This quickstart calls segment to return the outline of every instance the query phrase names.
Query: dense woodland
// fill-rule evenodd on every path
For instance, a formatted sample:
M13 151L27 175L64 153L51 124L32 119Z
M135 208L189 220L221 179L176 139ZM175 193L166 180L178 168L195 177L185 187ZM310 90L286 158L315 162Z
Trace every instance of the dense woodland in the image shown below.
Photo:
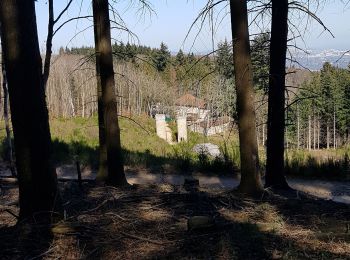
M155 48L113 39L113 29L129 32L115 1L91 0L90 14L62 20L63 15L75 4L75 0L69 0L63 10L54 10L54 0L48 0L48 25L45 53L40 53L34 0L1 0L0 5L2 107L4 139L1 149L6 153L0 170L12 174L0 176L0 245L0 258L9 259L27 258L100 259L184 258L205 259L346 259L350 257L349 231L350 211L346 202L348 197L350 118L350 68L337 68L326 62L321 70L312 72L293 64L287 66L289 44L303 28L295 21L295 17L315 20L326 32L331 32L312 9L309 1L274 0L270 1L250 1L240 0L220 1L208 0L189 28L202 30L206 21L213 27L214 10L223 5L231 26L231 38L220 42L214 51L206 55L180 50L172 54L164 42ZM188 93L205 100L212 117L227 116L233 119L232 127L225 134L211 137L190 134L189 140L172 146L160 140L155 133L153 115L161 112L175 118L174 104L177 98ZM52 52L55 33L68 22L84 18L92 18L94 47L61 47L58 54ZM339 176L344 183L333 183L327 186L341 186L341 194L324 196L320 183L313 186L297 179L286 178L286 173L305 172L311 167L332 172L331 176ZM193 145L197 142L219 142L222 157L212 158L200 152L194 160L200 167L192 168ZM316 150L322 156L334 150L342 154L336 158L328 157L320 164L311 157L300 159L305 150ZM203 186L200 180L212 178L214 171L223 190ZM138 11L153 13L152 2L137 1ZM270 28L251 36L251 24L267 23ZM56 160L58 155L70 158L68 166ZM69 125L74 125L68 141L63 137ZM84 134L89 131L94 138L92 147ZM57 177L63 170L69 173L70 178ZM138 162L131 167L130 158L143 158ZM90 171L90 179L83 178L86 171ZM81 164L85 153L91 157ZM170 172L173 183L165 181ZM157 174L149 170L158 165ZM152 180L139 184L136 180ZM304 167L305 160L310 167Z

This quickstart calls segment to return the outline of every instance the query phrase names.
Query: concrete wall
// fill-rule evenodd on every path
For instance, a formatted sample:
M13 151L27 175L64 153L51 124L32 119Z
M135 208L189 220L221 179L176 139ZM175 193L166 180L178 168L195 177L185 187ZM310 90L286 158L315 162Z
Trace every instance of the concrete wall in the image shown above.
M178 135L178 142L185 141L187 141L187 120L186 116L178 116L176 119L177 123Z
M218 126L213 126L208 128L204 128L199 125L201 124L193 124L189 126L189 130L195 132L200 133L207 136L213 135L225 132L226 131L230 128L230 123L226 123Z
M177 106L177 115L180 116L185 116L188 114L197 114L198 116L198 120L199 122L205 120L205 119L208 115L210 111L210 110L201 109L196 107L189 107L181 106Z
M165 140L167 140L166 127L165 114L157 114L155 115L156 125L156 129L157 135L161 138Z

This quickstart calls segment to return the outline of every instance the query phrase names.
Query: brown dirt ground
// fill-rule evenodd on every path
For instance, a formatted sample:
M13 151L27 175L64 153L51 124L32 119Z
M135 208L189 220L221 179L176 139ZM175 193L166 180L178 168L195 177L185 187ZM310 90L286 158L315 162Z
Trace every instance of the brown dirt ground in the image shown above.
M98 186L91 184L84 184L81 190L75 182L59 183L65 210L66 220L50 227L37 225L16 225L16 218L11 214L18 215L17 199L18 191L16 184L1 184L0 204L0 259L154 259L350 259L350 206L305 196L301 194L287 196L267 194L260 199L239 198L234 192L204 189L193 191L186 191L182 186L166 185L143 185L131 190L123 190L105 186ZM191 231L187 231L187 220L193 216L212 216L216 222L213 227Z

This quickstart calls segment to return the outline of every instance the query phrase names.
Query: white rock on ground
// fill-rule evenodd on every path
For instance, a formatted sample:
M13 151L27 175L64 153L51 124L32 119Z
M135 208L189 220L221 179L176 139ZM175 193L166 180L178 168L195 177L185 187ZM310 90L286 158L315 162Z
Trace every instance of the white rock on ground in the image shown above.
M221 156L221 152L220 151L219 146L211 143L201 143L203 144L198 144L193 147L193 151L199 154L206 154L213 157L219 157Z

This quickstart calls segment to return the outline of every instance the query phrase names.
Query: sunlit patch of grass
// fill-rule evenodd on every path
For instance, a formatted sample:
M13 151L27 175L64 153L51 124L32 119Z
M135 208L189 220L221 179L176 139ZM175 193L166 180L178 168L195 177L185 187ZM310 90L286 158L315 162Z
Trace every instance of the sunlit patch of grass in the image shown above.
M286 154L286 170L287 174L291 175L295 175L305 177L314 177L337 178L345 178L349 177L350 169L350 163L348 149L344 148L337 150L314 151L296 150L289 151Z
M188 142L172 145L161 139L156 135L155 120L145 115L143 116L134 116L130 119L125 117L120 117L121 140L126 166L152 168L156 170L164 170L168 164L181 172L198 171L202 172L220 174L236 172L240 166L240 153L237 130L225 134L206 137L197 133L189 132ZM50 120L50 126L53 143L53 158L56 164L69 163L79 160L83 164L88 164L95 168L98 166L98 120L96 116L89 118L73 118L69 119L55 118ZM350 177L350 161L349 157L350 147L343 147L338 149L319 150L315 151L297 150L286 150L286 174L305 177L344 178ZM214 158L205 154L198 154L192 151L195 144L208 142L218 145L222 155ZM0 133L1 145L0 149L2 157L6 160L6 148L4 124L2 120L0 124L1 129ZM264 172L266 156L265 149L260 146L259 155L261 172ZM176 127L175 122L169 122L170 127L173 131L175 141Z

